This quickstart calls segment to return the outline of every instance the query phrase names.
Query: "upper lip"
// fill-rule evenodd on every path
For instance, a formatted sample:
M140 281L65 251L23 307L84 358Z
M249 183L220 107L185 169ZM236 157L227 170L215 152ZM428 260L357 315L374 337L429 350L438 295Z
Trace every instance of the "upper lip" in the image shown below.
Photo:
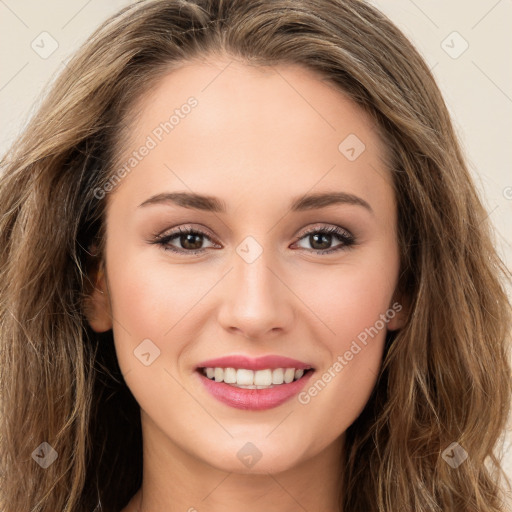
M243 355L231 355L218 358L206 360L197 365L198 368L206 368L210 367L244 369L257 370L283 368L308 369L312 369L312 365L288 357L276 355L268 355L255 358Z

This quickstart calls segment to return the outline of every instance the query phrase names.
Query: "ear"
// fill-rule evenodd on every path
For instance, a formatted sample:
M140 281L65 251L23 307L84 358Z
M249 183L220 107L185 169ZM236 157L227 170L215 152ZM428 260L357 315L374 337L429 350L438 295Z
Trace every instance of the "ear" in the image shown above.
M110 330L113 326L110 299L108 291L106 275L104 269L103 259L96 269L89 273L93 286L86 299L85 315L92 329L96 332L104 332Z
M394 331L403 328L406 323L407 319L409 315L409 306L408 302L405 297L401 294L395 293L389 307L387 315L389 319L387 326L388 331Z

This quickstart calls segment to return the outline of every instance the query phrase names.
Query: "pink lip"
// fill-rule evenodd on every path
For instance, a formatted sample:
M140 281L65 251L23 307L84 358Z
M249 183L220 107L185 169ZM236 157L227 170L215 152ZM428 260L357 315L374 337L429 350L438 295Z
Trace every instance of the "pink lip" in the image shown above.
M275 385L274 387L265 389L250 389L238 388L222 382L217 382L209 379L201 373L201 370L196 372L208 392L219 401L232 407L245 410L264 410L276 407L289 400L301 391L314 372L313 371L307 372L299 379L288 384Z
M283 368L308 369L312 368L312 366L297 360L283 356L269 355L256 358L240 355L234 355L208 360L200 363L196 368L205 368L212 367L225 368L246 369L257 370Z

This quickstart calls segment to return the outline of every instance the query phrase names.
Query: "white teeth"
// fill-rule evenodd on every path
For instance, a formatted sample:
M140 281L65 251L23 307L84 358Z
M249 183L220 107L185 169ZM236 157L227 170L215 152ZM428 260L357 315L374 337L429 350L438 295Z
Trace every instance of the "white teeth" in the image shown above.
M203 373L208 378L219 382L223 382L237 387L249 389L264 389L285 383L287 384L299 379L304 375L305 369L285 368L267 369L254 371L247 369L223 368L218 367L214 368L203 368Z
M235 369L233 368L226 368L224 371L224 382L227 383L236 383L237 381L237 373Z
M267 389L273 386L268 386L250 385L243 385L233 384L234 388L235 387L246 389Z
M254 372L253 370L243 369L238 369L236 373L236 383L240 385L253 385L254 383Z
M268 369L264 370L259 370L255 372L254 377L254 384L260 386L270 386L272 383L272 370Z
M272 371L272 384L276 385L281 384L284 382L284 373L282 368L278 368Z
M286 369L284 372L284 382L286 383L290 383L294 380L295 374L295 369L293 368L286 368Z

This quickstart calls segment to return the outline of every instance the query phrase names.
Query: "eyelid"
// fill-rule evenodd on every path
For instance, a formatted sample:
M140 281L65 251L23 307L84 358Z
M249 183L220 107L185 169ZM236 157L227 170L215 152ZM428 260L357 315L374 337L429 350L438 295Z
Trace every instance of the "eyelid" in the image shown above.
M204 226L200 224L179 224L166 229L162 232L153 234L152 237L154 239L162 239L168 236L173 236L182 233L186 233L191 231L196 232L202 234L210 239L219 243L216 238L210 230Z
M211 241L215 245L221 245L205 226L193 224L188 224L184 225L180 225L167 229L161 233L152 235L151 243L165 245L163 242L167 239L177 237L181 234L194 233L199 234ZM183 251L189 254L193 254L194 251ZM204 249L200 249L194 252L204 252ZM176 250L177 253L182 251Z
M336 225L320 224L309 227L299 235L296 239L297 241L312 233L315 233L321 231L329 231L333 233L337 232L341 232L346 234L347 238L355 238L350 231L345 228Z
M350 249L352 246L356 245L356 238L349 230L337 225L316 224L308 228L299 235L293 243L292 246L299 242L310 234L315 233L322 233L330 235L333 235L342 241L341 244L332 248L322 250L301 248L302 250L319 255L336 254L344 250Z
M185 256L187 255L204 254L208 248L204 248L195 250L189 250L174 248L168 244L170 240L179 237L180 234L192 233L201 235L209 240L215 245L221 245L205 226L200 225L188 224L167 229L162 234L155 234L149 243L161 245L164 250L170 251L176 254ZM356 239L349 230L340 226L332 224L331 225L318 223L309 227L294 239L293 245L312 233L324 233L337 236L343 243L339 246L333 248L322 250L299 248L308 252L320 255L337 253L344 249L349 249L351 246L356 244Z

